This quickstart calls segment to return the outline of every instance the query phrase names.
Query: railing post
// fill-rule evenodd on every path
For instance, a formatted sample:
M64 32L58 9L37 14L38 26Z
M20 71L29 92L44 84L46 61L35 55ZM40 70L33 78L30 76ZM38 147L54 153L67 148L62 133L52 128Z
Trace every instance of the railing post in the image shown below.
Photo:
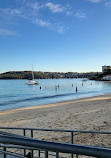
M56 152L56 158L59 158L59 152Z
M48 158L48 150L45 150L45 158Z
M74 139L73 132L71 132L71 144L75 143L74 142Z
M78 154L76 154L76 158L78 158Z
M26 136L26 131L27 130L23 129L23 135ZM26 150L24 148L24 158L26 155Z
M71 144L73 144L74 143L73 132L71 132ZM73 158L73 154L71 154L71 158Z
M7 157L5 153L4 154L4 158L6 158ZM6 147L4 147L3 150L6 151Z
M74 144L74 132L71 132L71 144ZM71 158L73 158L73 154L71 154ZM78 155L76 153L76 158L78 158Z
M41 153L40 154L40 150L38 150L38 157L40 157Z
M29 130L31 131L31 136L33 139L33 130ZM34 150L31 150L31 154L32 158L33 158L33 154L34 156L33 151Z

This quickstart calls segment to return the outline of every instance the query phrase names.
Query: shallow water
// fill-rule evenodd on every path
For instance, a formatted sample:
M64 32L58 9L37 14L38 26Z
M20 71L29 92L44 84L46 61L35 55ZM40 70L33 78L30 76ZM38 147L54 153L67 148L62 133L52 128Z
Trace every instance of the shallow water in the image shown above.
M102 94L111 93L111 84L102 82L94 81L89 80L83 81L83 79L40 79L38 80L40 84L40 85L26 85L26 80L0 80L0 111L10 109L12 109L24 107L28 107L33 106L46 104L53 103L70 100L88 97L102 95ZM77 94L76 91L76 86L77 88ZM41 89L40 88L41 85Z

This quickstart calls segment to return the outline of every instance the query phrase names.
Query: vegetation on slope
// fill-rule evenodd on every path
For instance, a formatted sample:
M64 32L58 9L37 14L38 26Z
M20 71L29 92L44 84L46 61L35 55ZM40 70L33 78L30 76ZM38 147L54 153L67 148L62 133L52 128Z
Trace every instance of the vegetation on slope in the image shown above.
M62 78L90 78L94 77L96 73L94 72L83 73L71 72L64 73L62 72L36 72L35 70L34 74L34 78L37 79L47 79ZM11 71L9 72L8 72L0 74L0 79L32 79L32 72L30 71Z

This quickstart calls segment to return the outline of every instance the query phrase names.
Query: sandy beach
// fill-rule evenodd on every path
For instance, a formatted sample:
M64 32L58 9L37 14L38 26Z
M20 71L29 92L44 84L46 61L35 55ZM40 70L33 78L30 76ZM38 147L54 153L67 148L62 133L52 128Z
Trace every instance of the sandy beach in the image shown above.
M37 128L58 129L86 130L107 131L111 131L111 94L106 94L108 95L105 95L93 97L81 99L69 101L57 103L46 105L30 107L3 111L0 112L0 126L3 127L26 127ZM40 139L55 140L58 138L62 141L68 142L71 138L67 135L62 133L60 134L56 133L51 134L47 132L43 133L38 131L37 135ZM81 139L78 135L76 138L76 142L79 143L90 144L92 141L93 136L95 141L96 142L92 142L96 145L98 141L98 137L89 135L88 139L90 140L86 142L86 138L82 134ZM111 145L111 136L107 136L107 140L105 135L101 137L103 138L99 138L99 143L101 144L104 138L104 143L107 145Z

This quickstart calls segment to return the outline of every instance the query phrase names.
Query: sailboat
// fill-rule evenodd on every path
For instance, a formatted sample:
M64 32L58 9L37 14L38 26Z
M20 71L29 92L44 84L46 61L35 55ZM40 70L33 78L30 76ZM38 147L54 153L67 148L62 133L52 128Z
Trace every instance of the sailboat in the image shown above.
M32 79L31 80L27 80L26 84L29 85L38 85L39 83L39 82L34 80L33 66L32 68Z

